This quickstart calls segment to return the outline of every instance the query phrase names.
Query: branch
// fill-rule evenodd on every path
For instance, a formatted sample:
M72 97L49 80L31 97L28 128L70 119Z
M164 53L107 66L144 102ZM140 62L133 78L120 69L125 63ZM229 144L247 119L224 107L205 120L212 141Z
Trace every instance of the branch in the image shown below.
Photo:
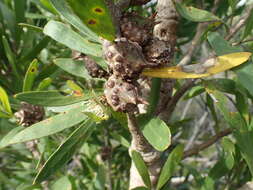
M188 64L191 60L193 55L197 48L197 46L198 46L201 39L201 36L202 34L205 30L208 25L208 23L199 23L197 27L197 31L191 43L190 47L189 47L187 52L183 58L179 63L178 65L184 65ZM220 0L215 0L213 8L211 10L212 13L215 13L217 9L220 2Z
M129 148L130 156L132 150L138 151L142 156L144 161L148 167L148 169L152 185L153 186L157 185L156 184L158 179L161 166L160 157L160 152L156 151L146 140L138 126L135 115L128 113L127 116L129 130L132 136L132 138L131 147ZM129 189L133 189L140 186L145 186L145 185L135 165L132 160L132 162L130 172L130 180Z
M250 16L250 15L253 10L253 4L251 4L246 10L244 15L242 16L238 22L231 27L229 32L225 39L228 40L230 40L241 28L245 25L247 20Z
M232 130L230 129L225 129L214 136L212 137L208 140L202 144L199 145L191 149L184 152L184 154L183 158L189 157L197 154L201 151L207 148L215 143L220 139L223 137L228 135L232 133Z
M165 121L169 119L176 106L180 99L185 93L186 92L195 85L195 83L196 79L188 79L183 85L175 94L170 100L168 103L164 102L164 105L168 105L167 106L163 108L163 110L159 110L161 111L158 113L160 118L164 119ZM168 108L169 109L165 110L164 109Z

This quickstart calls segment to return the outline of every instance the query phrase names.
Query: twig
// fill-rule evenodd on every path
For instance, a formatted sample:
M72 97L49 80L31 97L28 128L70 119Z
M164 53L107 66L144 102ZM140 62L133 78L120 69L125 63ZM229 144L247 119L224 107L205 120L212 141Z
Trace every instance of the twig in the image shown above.
M189 157L197 154L201 151L207 148L215 143L220 139L223 137L228 135L232 133L232 130L230 129L225 129L214 136L212 137L208 140L202 144L199 145L191 149L184 152L184 154L183 158Z
M188 64L191 60L193 55L197 48L196 48L199 44L201 37L202 34L205 30L208 24L209 23L201 23L199 24L198 24L197 28L197 32L193 38L193 39L189 48L187 52L183 58L179 63L178 65L184 65ZM212 13L216 12L217 9L220 2L220 0L215 0L213 8L211 10Z
M151 181L152 186L155 187L156 184L159 176L161 165L160 156L160 152L156 151L146 140L138 126L135 115L128 113L127 115L128 123L128 127L130 132L132 136L132 140L130 150L129 148L130 153L133 150L138 151L142 156L144 161L148 167L148 169ZM132 162L130 172L130 180L129 189L133 189L140 186L145 186L141 177L135 165L132 160Z
M248 38L250 39L245 39L245 40L234 43L232 43L232 46L236 46L244 43L251 42L253 41L253 38Z
M246 10L244 16L242 16L240 20L233 26L230 29L227 36L225 38L226 40L230 40L242 27L246 24L246 22L250 15L253 10L253 4L249 6Z
M197 32L194 37L191 43L190 47L189 47L187 52L183 58L179 63L178 65L180 65L180 66L188 64L190 62L193 55L195 51L197 46L198 46L201 39L201 36L207 25L207 23L202 23L198 24L197 28Z
M164 107L164 109L168 108L168 110L164 111L166 110L159 110L161 111L159 115L159 116L165 120L169 120L169 119L177 104L180 99L185 93L185 92L191 88L195 85L195 81L197 80L193 79L188 79L183 85L175 94L170 100L168 103L165 103L163 104L168 106ZM166 115L161 115L161 114L165 114Z
M192 146L194 141L198 136L199 132L202 128L203 127L203 123L204 123L208 115L208 112L206 111L199 120L197 124L195 124L193 132L193 135L192 133L189 139L187 142L186 147L185 145L185 150L189 150Z

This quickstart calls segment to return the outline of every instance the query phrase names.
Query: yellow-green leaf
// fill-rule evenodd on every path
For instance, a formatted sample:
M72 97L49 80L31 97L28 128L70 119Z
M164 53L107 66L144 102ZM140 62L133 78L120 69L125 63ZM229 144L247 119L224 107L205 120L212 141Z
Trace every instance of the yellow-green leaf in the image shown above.
M174 78L178 79L189 78L200 78L205 77L225 71L237 66L247 61L251 55L251 53L247 52L236 52L238 53L233 53L224 55L209 59L206 62L202 64L195 64L183 66L179 66L167 67L155 69L146 69L142 74L146 76L162 78Z
M37 59L33 60L30 64L28 69L25 75L23 87L23 92L30 91L32 88L35 78L38 74L38 66L39 64L37 60L35 60Z
M84 0L86 1L80 0L67 0L67 1L75 14L82 20L84 24L88 27L94 32L98 34L100 36L106 39L111 41L114 40L115 36L115 29L110 11L107 6L105 2L105 0Z
M11 107L9 101L8 96L4 89L0 86L0 106L2 103L2 105L5 110L2 111L5 111L9 114L11 115L12 113Z

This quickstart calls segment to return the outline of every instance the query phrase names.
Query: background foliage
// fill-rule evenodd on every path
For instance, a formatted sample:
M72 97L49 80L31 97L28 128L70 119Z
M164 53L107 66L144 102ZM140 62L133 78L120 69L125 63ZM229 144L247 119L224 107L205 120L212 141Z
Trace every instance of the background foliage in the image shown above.
M102 56L101 41L98 34L110 40L114 38L115 31L105 5L94 1L86 6L99 6L104 12L106 21L104 25L89 26L90 13L80 12L79 7L80 1L50 0L0 0L0 140L0 189L7 190L50 189L54 190L81 189L127 189L130 164L131 160L128 154L130 135L127 129L125 114L117 113L99 103L103 89L104 79L93 78L89 75L82 62L72 58L72 49L93 57L101 67L106 69L107 65ZM248 62L234 69L213 77L197 80L195 87L189 87L173 113L172 119L166 123L156 118L143 123L143 133L150 143L157 149L164 152L163 156L166 161L158 183L158 189L237 189L252 179L253 171L253 143L252 120L253 74L252 57ZM193 55L193 62L201 62L212 54L221 55L242 51L253 52L253 10L243 24L233 36L228 37L238 22L253 3L234 0L221 1L213 14L211 13L216 1L205 0L199 1L188 0L176 6L181 16L178 37L177 50L174 60L175 66L187 52L199 29L199 22L210 21L205 29L201 29L198 42ZM44 106L46 119L27 128L18 125L13 113L20 111L21 101ZM144 16L154 15L156 0L142 7L131 7L130 10L134 10ZM133 153L133 158L139 167L146 184L150 183L145 174L145 166L137 153ZM178 92L182 87L185 80L177 80L174 91ZM198 9L188 10L189 5L206 10L205 14ZM91 17L100 21L99 14ZM72 11L66 3L72 4Z

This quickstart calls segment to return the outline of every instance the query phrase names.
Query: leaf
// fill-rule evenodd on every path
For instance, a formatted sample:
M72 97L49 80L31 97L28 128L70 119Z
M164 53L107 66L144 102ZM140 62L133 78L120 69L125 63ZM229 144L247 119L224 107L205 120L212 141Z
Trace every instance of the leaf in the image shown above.
M40 0L40 3L48 10L52 13L55 14L57 13L55 9L52 5L49 0Z
M43 32L50 37L58 42L63 44L71 49L81 52L85 54L96 56L101 56L102 54L102 49L101 45L93 43L82 37L77 33L72 30L64 24L60 22L54 21L53 20L48 22L44 28Z
M207 81L207 83L212 85L213 87L219 91L227 93L234 94L236 93L236 84L234 80L223 78L216 78L218 79L214 79L206 80L204 83L203 81L204 86L206 82Z
M31 60L35 59L41 51L45 48L46 48L50 41L53 41L47 36L46 36L37 44L28 52L23 56L21 58L19 61L20 62L29 62ZM37 27L33 25L33 30L36 30L34 27ZM41 31L38 32L43 32L43 28L42 31ZM38 31L39 29L41 30L41 29L40 27L38 30L37 28Z
M83 21L83 23L100 36L108 40L112 41L115 39L115 35L116 31L113 23L111 14L104 0L85 0L85 2L81 0L67 0L67 1L76 15Z
M247 20L246 23L246 24L244 31L242 39L243 38L244 39L252 33L253 27L253 11L251 11L250 15Z
M4 89L0 86L0 101L2 104L5 111L11 116L12 114L11 106L10 105L8 96Z
M233 142L227 137L224 137L222 140L222 146L225 153L225 164L226 166L230 171L233 167L235 162L234 158L235 150L235 146Z
M64 176L62 177L56 181L55 182L52 186L52 188L51 186L52 190L72 190L72 185L68 177L66 176Z
M32 88L35 78L38 74L38 68L39 64L37 60L35 60L31 62L25 75L23 86L23 92L32 90Z
M253 96L253 85L252 87L253 81L253 66L252 62L248 62L250 63L244 65L237 70L236 69L236 73L238 77L238 82L247 89L252 96Z
M98 91L94 92L90 91L86 90L88 91L85 91L81 94L74 93L73 95L65 95L65 96L60 93L60 91L37 91L20 93L15 95L15 99L16 97L18 100L27 102L31 104L46 106L62 106L71 104L79 102L98 96L102 94L102 91Z
M178 79L189 78L199 78L206 77L228 70L241 64L248 60L251 55L251 53L247 52L237 52L239 53L234 53L228 54L214 58L209 59L203 64L196 64L183 66L179 66L167 67L155 69L145 69L142 74L146 76L152 77L165 78L174 78Z
M57 149L48 159L42 167L36 176L34 180L34 184L39 183L40 183L45 180L50 176L52 175L58 170L66 164L72 157L76 151L76 150L80 148L81 146L87 139L90 135L95 126L93 122L90 122L89 120L82 124L64 141Z
M182 145L178 145L169 155L169 156L163 167L161 171L161 173L158 180L157 187L158 190L162 188L167 182L170 178L175 170L177 165L178 165L181 160L182 159L184 146Z
M149 101L149 105L147 113L148 114L152 115L154 112L159 101L160 91L161 83L161 79L157 78L153 78L152 80L152 84L150 94Z
M67 128L69 128L78 124L87 119L87 115L86 117L81 111L85 110L85 107L81 106L74 108L69 111L64 112L37 123L33 125L28 128L26 128L18 133L10 140L8 145L13 144L24 142L40 138L54 134L63 130Z
M228 41L225 40L220 34L216 32L212 32L207 36L208 42L209 42L211 46L214 50L216 54L216 55L220 56L226 54L238 52L240 52L243 50L239 47L231 46Z
M184 5L182 4L184 3L177 3L176 1L175 5L177 10L181 16L191 21L196 22L204 22L215 21L219 21L222 20L210 12L203 10L192 7L188 7Z
M90 30L87 26L83 24L81 20L74 14L73 13L70 9L66 1L67 0L50 0L50 1L58 13L61 15L71 24L77 29L89 40L97 42L101 42L100 41L97 35Z
M226 97L223 93L216 90L214 86L212 86L212 84L207 82L206 84L205 82L205 87L207 92L213 99L215 104L224 117L224 118L226 121L232 128L240 130L247 130L247 126L245 121L241 115L237 112L232 112L229 110L229 106L228 101Z
M9 143L10 145L10 142L14 136L20 132L20 131L24 129L25 128L20 126L15 128L14 128L6 135L1 139L0 144L0 149L6 147Z
M150 177L148 171L148 169L140 153L134 150L131 153L132 159L134 163L134 164L138 171L145 185L149 188L151 188L151 184Z
M157 150L159 151L163 151L167 149L170 146L171 142L171 135L169 127L167 126L165 122L158 118L151 118L151 120L149 115L148 117L150 118L145 117L143 118L139 118L139 123L143 133L148 142Z
M83 61L75 61L71 59L63 58L59 59L54 60L54 63L62 69L67 72L73 75L87 79L91 79L90 75L89 75L87 70L86 69Z
M150 190L148 188L144 187L139 187L135 188L130 190Z
M101 189L101 190L105 189L106 179L106 170L104 166L105 165L100 164L98 167L98 169L96 173L96 177L94 183L95 188L97 189Z
M253 175L253 148L252 150L253 144L253 140L252 142L253 136L253 131L242 131L244 132L235 131L234 135L236 139L237 143L237 144L239 147L243 157L245 160L249 168L251 175Z
M10 65L12 68L13 72L17 79L20 79L20 76L17 69L16 63L16 59L14 54L10 46L6 37L4 36L2 36L2 41L5 52L5 54L8 60Z
M52 79L48 77L48 78L43 79L39 84L37 90L38 91L42 91L46 89L51 85L52 81Z

